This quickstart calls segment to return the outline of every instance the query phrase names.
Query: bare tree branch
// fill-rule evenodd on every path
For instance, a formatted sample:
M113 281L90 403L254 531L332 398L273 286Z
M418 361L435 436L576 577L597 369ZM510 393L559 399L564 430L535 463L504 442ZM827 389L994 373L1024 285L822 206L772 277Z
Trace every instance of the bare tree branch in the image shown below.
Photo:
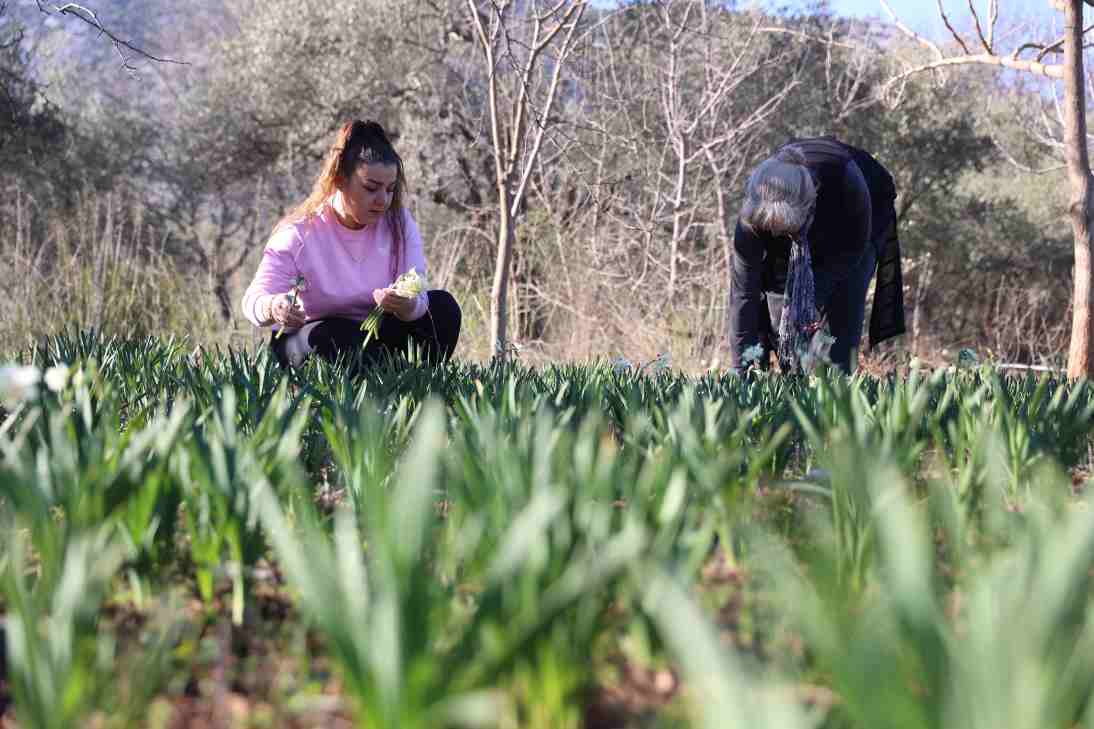
M995 32L999 17L999 7L998 0L990 0L989 5L989 26L987 44L990 48L994 48L994 44Z
M586 6L582 3L577 3L568 8L556 27L550 31L544 45L540 46L540 51L553 40L565 26L566 34L558 50L548 85L546 98L543 104L546 113L552 108L560 81L564 63L573 48L574 36ZM538 156L548 125L546 114L538 121L536 130L528 156L529 161L521 176L513 197L514 214L523 199L534 162Z
M1063 37L1049 44L1044 45L1034 42L1027 42L1020 46L1013 52L1012 57L1016 59L1026 50L1039 50L1036 60L1040 62L1050 53L1062 53L1065 39ZM1094 29L1094 22L1083 30L1084 36ZM1083 48L1090 48L1092 44L1086 44Z
M923 45L932 51L938 59L945 58L944 54L939 46L930 40L922 36L901 22L896 14L886 0L880 0L880 3L889 15L892 23L903 33L920 44Z
M922 72L960 65L978 64L991 65L1042 75L1048 78L1059 80L1064 78L1063 67L1057 64L1045 64L1035 61L1014 60L1012 57L983 53L964 56L949 57L910 68L897 75L886 84L891 86L909 77Z
M1065 79L1064 67L1059 64L1047 64L1042 62L1044 56L1059 49L1063 43L1063 39L1045 46L1031 42L1022 44L1008 56L997 52L994 41L998 17L998 0L991 0L989 7L989 20L988 31L984 31L980 18L971 0L969 2L980 43L986 50L982 53L973 53L954 27L945 11L941 0L937 0L938 12L946 27L963 51L960 55L947 56L938 45L922 36L902 23L886 0L878 0L891 17L894 26L909 38L930 49L935 57L932 61L908 67L888 81L885 87L887 92L913 75L954 66L974 64L991 65L1030 73L1057 80ZM1036 60L1026 60L1019 58L1023 52L1032 49L1042 50Z
M1048 54L1062 53L1064 38L1045 44L1030 41L1020 45L1011 53L1004 55L996 48L995 41L999 15L998 0L990 0L988 26L986 32L972 0L968 1L979 41L985 50L983 53L973 53L964 39L954 26L944 8L942 0L936 0L939 15L951 35L964 52L960 55L947 56L937 44L919 34L900 21L887 0L879 0L895 27L903 34L931 51L936 60L909 67L888 81L887 89L915 74L959 65L976 64L992 65L1035 74L1061 81L1064 77L1063 65L1042 62ZM1039 52L1035 60L1023 60L1020 55L1032 49ZM1094 22L1082 31L1084 35L1094 30ZM1094 0L1083 0L1089 5L1094 5ZM1083 48L1090 48L1090 43Z
M188 62L154 55L117 36L103 25L95 12L77 3L67 3L60 5L45 3L41 0L35 0L39 11L47 15L57 14L63 16L71 16L98 30L99 34L108 38L121 59L125 69L131 72L136 72L136 67L131 64L132 56L142 57L158 63L162 63L182 65L190 65ZM127 50L133 55L126 55Z

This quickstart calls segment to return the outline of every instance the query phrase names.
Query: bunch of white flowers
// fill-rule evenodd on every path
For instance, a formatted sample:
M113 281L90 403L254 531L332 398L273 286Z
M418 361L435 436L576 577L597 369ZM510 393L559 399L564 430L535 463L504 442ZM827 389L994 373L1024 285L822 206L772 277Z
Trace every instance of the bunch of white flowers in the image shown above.
M411 298L419 296L425 288L426 284L425 277L417 273L413 266L410 270L400 276L393 285L393 287L398 295L407 298Z
M399 276L392 286L396 294L405 298L413 298L419 296L426 288L426 281L425 277L417 273L413 266L409 271ZM360 330L369 332L363 346L367 346L372 337L378 336L381 319L384 313L380 306L376 306L361 325Z

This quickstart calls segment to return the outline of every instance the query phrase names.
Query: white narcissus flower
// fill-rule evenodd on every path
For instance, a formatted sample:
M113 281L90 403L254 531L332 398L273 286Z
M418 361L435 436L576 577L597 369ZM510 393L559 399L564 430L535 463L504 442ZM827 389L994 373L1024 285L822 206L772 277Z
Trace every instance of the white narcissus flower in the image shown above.
M759 364L762 360L764 353L764 347L760 344L756 344L745 349L741 356L741 363L747 367L753 364Z
M816 361L831 363L830 351L836 339L823 329L818 329L814 334L810 342L809 350Z
M43 379L48 389L53 392L61 392L67 385L70 373L70 368L65 365L54 365L46 370L44 374Z
M818 329L810 339L807 348L797 352L798 363L803 372L811 374L822 364L831 364L830 351L836 340L823 329Z
M417 273L415 268L411 268L410 270L400 276L392 286L399 295L408 298L412 298L420 295L426 286L426 281L424 277Z
M612 364L613 371L618 374L629 371L632 367L632 363L624 357L620 356L613 360Z
M0 367L0 402L7 404L16 404L22 401L35 396L37 392L37 387L41 379L41 372L33 366L13 366Z

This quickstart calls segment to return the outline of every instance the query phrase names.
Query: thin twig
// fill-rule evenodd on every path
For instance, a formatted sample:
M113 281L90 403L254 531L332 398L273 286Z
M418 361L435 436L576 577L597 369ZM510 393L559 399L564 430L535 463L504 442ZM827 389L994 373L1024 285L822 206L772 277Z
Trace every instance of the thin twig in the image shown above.
M988 46L994 48L994 42L995 32L999 17L999 7L998 0L989 0L989 21L988 36L987 40Z
M972 55L970 50L959 33L956 30L951 23L945 11L942 0L937 0L937 5L938 11L946 27L957 41L966 55Z
M975 7L974 0L968 0L969 9L973 17L978 39L980 40L981 44L988 53L994 53L994 50L986 37L981 25L980 19ZM939 0L939 4L941 5L941 0Z

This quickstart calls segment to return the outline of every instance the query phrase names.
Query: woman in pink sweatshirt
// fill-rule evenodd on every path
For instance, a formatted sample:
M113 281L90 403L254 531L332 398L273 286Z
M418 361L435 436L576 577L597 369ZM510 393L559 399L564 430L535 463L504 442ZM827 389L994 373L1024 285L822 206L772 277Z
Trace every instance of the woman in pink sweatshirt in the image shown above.
M271 347L282 365L297 366L313 352L333 362L340 357L373 361L383 351L406 351L409 341L416 341L432 362L450 358L457 344L461 323L461 309L453 297L444 290L424 290L416 297L401 297L391 286L399 276L413 268L424 278L426 270L421 237L411 213L403 206L405 183L402 162L381 126L373 121L354 121L343 126L331 148L310 196L281 220L266 245L259 267L241 302L245 316L258 327L274 326ZM379 331L365 346L366 333L360 330L362 322L377 305L384 311Z

